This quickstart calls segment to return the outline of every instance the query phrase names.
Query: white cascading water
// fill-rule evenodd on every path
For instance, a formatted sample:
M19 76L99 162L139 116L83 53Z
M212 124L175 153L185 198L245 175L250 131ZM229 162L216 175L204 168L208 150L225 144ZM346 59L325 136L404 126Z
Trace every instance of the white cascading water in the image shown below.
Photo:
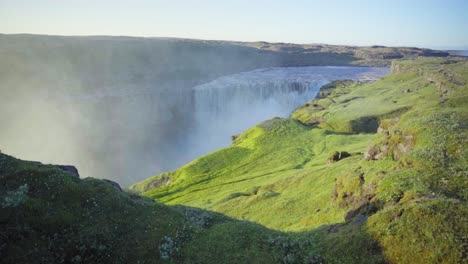
M193 145L190 156L195 157L225 146L229 145L231 141L231 135L236 135L244 130L272 117L288 117L293 110L316 96L321 86L332 81L340 79L365 80L374 80L389 73L389 68L355 67L342 67L315 66L311 67L295 67L287 68L283 67L260 69L222 77L208 83L197 86L193 88L195 104L194 124L191 139Z

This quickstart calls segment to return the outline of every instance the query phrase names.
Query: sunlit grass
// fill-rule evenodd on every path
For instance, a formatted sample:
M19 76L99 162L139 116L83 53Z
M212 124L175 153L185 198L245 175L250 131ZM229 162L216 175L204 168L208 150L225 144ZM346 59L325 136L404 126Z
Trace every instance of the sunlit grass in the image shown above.
M464 202L467 196L466 127L468 106L463 98L467 98L468 62L461 59L419 59L395 63L392 75L368 84L339 84L327 98L312 100L295 111L289 119L272 118L246 131L233 142L232 146L202 157L173 172L163 174L171 179L171 184L161 188L150 188L149 184L162 176L156 176L131 187L163 203L188 205L222 213L237 219L246 219L276 230L300 232L299 236L316 237L319 241L315 249L331 262L363 263L362 254L367 254L365 259L371 263L383 262L380 249L389 261L411 263L421 258L428 262L453 262L462 257L460 247L454 246L449 249L446 245L455 245L468 230L466 223L466 206ZM378 160L364 160L364 154L370 146L388 151ZM348 151L352 156L330 164L327 157L334 151ZM447 241L433 238L438 229ZM373 240L380 242L381 249L369 242ZM457 207L461 208L457 215L452 212ZM448 210L439 210L443 203ZM415 216L420 210L425 216ZM449 225L439 221L444 217ZM403 216L404 224L397 220ZM346 214L352 215L345 221Z

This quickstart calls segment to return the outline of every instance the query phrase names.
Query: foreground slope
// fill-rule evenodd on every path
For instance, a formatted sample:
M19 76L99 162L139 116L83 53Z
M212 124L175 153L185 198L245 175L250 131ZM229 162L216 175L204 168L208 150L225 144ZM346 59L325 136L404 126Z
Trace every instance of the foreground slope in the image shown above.
M422 59L394 62L391 75L373 83L361 84L340 81L324 87L318 98L297 109L290 119L275 118L264 122L244 132L235 139L232 146L202 157L175 171L156 176L130 187L166 204L182 204L216 211L238 219L247 219L277 230L313 233L320 238L319 248L327 261L340 262L336 254L343 248L353 248L362 252L345 252L363 257L376 251L362 249L374 245L369 240L377 240L388 262L403 263L456 263L466 260L466 242L468 209L466 203L468 186L466 153L467 149L468 93L468 63L466 59ZM350 256L346 261L359 263L358 257ZM358 248L352 246L360 242L365 242Z
M310 251L291 249L293 245L300 245L308 243L305 239L293 239L288 235L245 221L237 221L221 215L187 207L169 207L140 196L122 191L114 184L107 181L90 178L82 179L56 166L21 160L0 153L0 258L2 263L249 263L281 263L283 259L295 259L302 262L304 258L321 259L317 252L311 255Z

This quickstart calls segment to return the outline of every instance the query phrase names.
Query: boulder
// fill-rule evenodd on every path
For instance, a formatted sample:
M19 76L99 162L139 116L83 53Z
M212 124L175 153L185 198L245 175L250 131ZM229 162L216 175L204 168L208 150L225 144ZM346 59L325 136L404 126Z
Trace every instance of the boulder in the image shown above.
M345 151L340 151L342 152L336 151L335 151L328 157L328 161L329 163L334 162L336 162L343 159L351 156L351 154Z
M80 176L78 171L76 167L69 165L52 165L54 166L73 175L79 178Z
M376 155L375 155L374 159L378 160L382 159L386 157L389 151L389 146L387 145L381 145L379 148L379 153Z
M378 146L374 145L368 147L364 155L365 159L368 160L375 160L377 155L380 153L380 150Z

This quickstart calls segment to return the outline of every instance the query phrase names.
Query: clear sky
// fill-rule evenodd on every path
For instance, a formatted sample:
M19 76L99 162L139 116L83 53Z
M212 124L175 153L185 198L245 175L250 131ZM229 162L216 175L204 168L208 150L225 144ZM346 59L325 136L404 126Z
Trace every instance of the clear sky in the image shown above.
M61 35L118 35L160 37L173 37L251 41L261 40L279 42L366 45L413 46L446 49L451 48L468 49L468 0L314 0L149 0L0 0L0 33L27 33Z

